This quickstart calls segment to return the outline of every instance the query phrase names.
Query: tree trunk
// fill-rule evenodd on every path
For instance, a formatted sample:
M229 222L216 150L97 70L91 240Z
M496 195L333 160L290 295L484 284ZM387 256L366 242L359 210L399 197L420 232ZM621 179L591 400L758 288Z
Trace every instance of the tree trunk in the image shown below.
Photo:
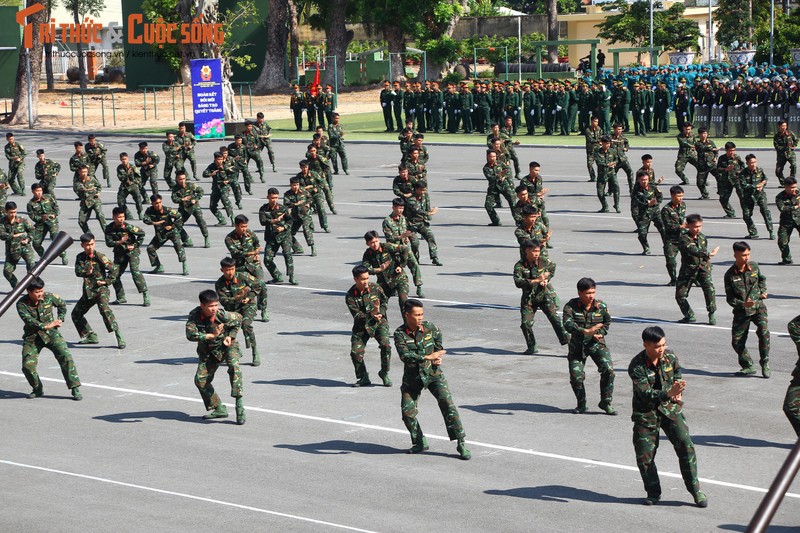
M557 17L558 13L558 5L557 0L546 0L547 26L547 40L552 41L558 41L559 38L558 23ZM548 46L547 49L548 59L550 63L557 63L558 59L558 50L557 46Z
M446 72L448 65L444 63L437 62L428 57L424 76L425 80L439 80ZM460 15L456 15L444 26L440 28L440 30L436 37L451 37L460 19ZM466 13L469 7L469 0L457 0L461 8L461 13ZM421 65L420 72L423 72Z
M328 0L331 2L330 11L330 19L326 31L327 48L326 55L326 66L323 83L334 85L338 87L343 86L345 81L344 78L346 51L349 42L348 38L348 33L345 26L345 19L348 0ZM333 57L335 57L335 66Z
M28 122L28 102L27 97L28 87L26 73L26 49L21 47L19 57L14 95L11 110L11 114L4 119L4 123L15 125L20 125ZM41 73L43 45L40 39L39 32L34 30L32 34L33 39L30 59L31 69L30 73L31 83L32 121L35 125L38 120L39 78ZM47 8L28 17L28 21L32 28L38 28L40 24L45 23L49 20ZM46 8L49 4L46 0L28 0L25 7L31 7L36 4L44 4Z
M49 43L44 45L45 59L44 57L45 63L47 90L54 90L54 78L52 61L53 45Z
M200 58L202 51L200 45L184 44L179 44L178 46L181 57L181 65L179 71L180 80L182 84L191 85L191 79L190 60L194 58ZM183 23L190 24L195 15L198 11L199 7L194 0L179 0L176 9Z
M298 63L299 53L299 29L297 5L295 0L289 0L288 5L289 33L290 58L289 71L289 78L293 81L298 79L299 75Z
M77 59L79 71L79 84L81 89L87 89L87 83L86 68L83 56L83 45L79 39L77 45ZM78 11L79 2L75 1L73 12L73 20L76 25L80 24L80 15Z
M384 38L387 44L391 75L391 81L396 81L405 75L405 69L402 56L395 54L400 54L406 52L405 39L401 27L392 25L394 26L385 26L383 29Z
M268 90L279 88L285 88L287 84L284 74L284 64L286 55L288 32L288 0L269 0L269 14L267 22L267 41L264 64L261 72L255 84L254 89L257 93L262 93Z

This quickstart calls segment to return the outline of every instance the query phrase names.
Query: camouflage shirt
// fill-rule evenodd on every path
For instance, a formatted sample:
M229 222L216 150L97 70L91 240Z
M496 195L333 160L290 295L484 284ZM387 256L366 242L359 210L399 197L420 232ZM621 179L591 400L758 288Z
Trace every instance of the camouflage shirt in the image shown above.
M401 198L407 198L413 195L414 185L417 181L412 180L410 175L405 180L399 175L394 178L393 183L393 193L397 196Z
M766 187L766 183L761 189L757 189L757 185L763 181L768 180L762 168L758 167L753 171L745 167L739 174L739 178L742 192L744 198L751 197L757 202L762 199L766 199L766 194L764 190Z
M610 148L606 153L601 149L596 149L593 156L598 168L598 172L602 177L606 177L609 175L614 174L618 158L615 150Z
M46 158L44 162L37 162L34 169L35 174L35 178L41 182L47 182L54 181L61 169L61 164Z
M142 219L145 224L154 226L155 234L165 239L172 234L177 235L183 225L182 218L177 209L164 207L162 205L162 210L158 211L151 206L146 209ZM163 221L162 225L154 223Z
M683 230L680 237L679 246L681 257L681 272L692 273L702 271L710 273L712 269L711 258L709 254L707 239L703 233L699 233L693 238L689 235L688 231Z
M106 161L107 149L102 143L88 143L83 146L86 152L92 165L95 167Z
M69 165L70 169L74 174L73 180L78 182L79 178L79 168L82 166L88 166L90 176L93 172L94 166L91 161L88 154L84 151L79 154L74 154L70 157L69 161Z
M367 268L370 274L377 275L379 280L383 281L388 287L392 288L405 281L407 283L408 279L404 269L407 264L409 249L406 245L386 242L380 244L380 249L376 251L370 248L366 249L362 257L362 265ZM377 273L376 269L381 267L386 262L390 263L389 267Z
M204 170L202 174L204 178L212 178L212 190L215 189L221 191L227 189L230 185L229 167L227 167L224 163L220 166L217 166L216 162L213 162Z
M6 241L6 254L10 253L19 254L22 250L31 246L31 235L34 230L33 223L22 217L16 216L13 222L10 222L7 216L2 218L0 225L0 240Z
M292 218L295 220L300 220L309 216L309 209L310 207L309 196L305 189L301 188L295 193L290 189L284 193L283 204L290 210Z
M354 320L353 328L352 329L353 333L366 332L372 336L381 325L388 325L387 312L387 305L388 299L381 287L375 283L369 282L367 288L363 291L359 291L354 284L348 291L346 295L346 304ZM376 319L375 314L383 315L380 320Z
M236 263L237 269L240 269L249 263L253 263L258 264L259 260L257 250L261 247L259 239L253 230L247 229L241 236L237 236L236 231L231 231L225 238L225 244Z
M99 252L95 251L91 257L84 252L78 253L74 270L76 276L84 279L83 284L83 295L90 299L95 299L104 293L108 293L109 288L117 278L117 265L105 255Z
M541 301L550 298L554 298L556 295L551 283L552 278L556 270L556 264L545 258L540 256L538 264L530 264L525 260L521 260L516 263L514 267L513 279L516 287L522 289L522 302L535 301ZM549 276L547 282L544 286L531 281L540 277L544 272L548 272Z
M421 197L412 196L406 199L404 214L410 229L414 229L415 227L428 226L431 218L430 211L430 198L427 192Z
M177 184L172 188L171 201L177 205L180 212L192 212L196 207L200 208L199 204L204 195L203 189L197 184L187 182L185 188Z
M172 143L168 142L162 143L162 149L164 153L165 157L165 163L171 164L178 160L181 156L182 146L173 141Z
M223 275L215 282L215 289L218 295L220 303L226 311L238 311L248 305L256 306L256 297L260 291L261 287L261 282L253 276L245 272L236 272L233 278L229 281Z
M685 223L686 209L686 205L683 201L677 206L673 206L672 201L661 209L661 216L664 227L665 240L672 242L679 242L682 229L681 226Z
M11 167L18 166L23 163L26 156L26 152L24 148L21 144L15 142L14 144L8 143L5 146L5 155Z
M734 312L742 312L746 315L752 315L766 309L761 295L767 293L766 276L761 272L757 263L750 261L745 266L743 270L739 271L734 263L724 274L724 283L727 304L733 308ZM753 301L754 305L746 308L745 302L749 299Z
M401 237L407 231L408 231L406 218L402 215L395 218L390 215L385 218L382 224L382 229L386 238L387 242L407 245L409 242L409 237Z
M713 140L707 138L704 143L698 138L695 145L695 149L697 153L697 160L707 168L713 168L716 166L716 162L718 150Z
M124 189L137 190L141 187L141 178L139 170L133 165L129 164L125 165L121 164L117 166L117 177L120 183L120 188Z
M793 224L800 224L800 194L789 196L785 191L781 191L776 197L776 206L780 213L780 224L783 225L790 226Z
M202 309L198 306L190 312L185 328L187 341L197 342L197 352L202 362L211 355L221 362L230 352L234 357L238 355L239 347L235 337L241 324L242 316L234 312L228 312L219 308L216 313L210 317L203 317ZM233 341L230 346L226 346L222 343L226 337L231 337ZM214 338L206 339L206 334L216 334L221 324L221 331Z
M663 197L659 190L654 186L650 185L644 190L637 182L633 188L631 195L631 209L633 217L637 220L641 218L647 217L651 219L657 217L660 213L660 203ZM655 200L655 205L650 205L650 200Z
M345 133L341 125L335 125L331 124L328 128L329 143L331 147L335 147L340 146L343 142Z
M56 318L63 321L66 316L67 307L65 301L57 294L45 292L43 296L35 306L27 296L20 298L16 305L17 311L24 324L23 337L26 341L32 340L31 337L38 336L43 342L48 343L60 337L60 333L58 328L43 329L48 324L53 322ZM57 313L54 318L54 309Z
M145 238L145 234L144 230L125 221L120 227L113 222L106 226L104 231L106 246L113 249L115 257L124 256L128 256L135 253L138 253L139 249ZM127 247L132 245L133 249L129 250Z
M679 147L679 152L678 157L685 156L693 159L697 159L697 151L696 149L697 139L694 135L686 136L681 134L676 137Z
M292 220L291 215L287 208L280 204L276 204L273 209L267 204L263 204L259 211L259 220L262 226L265 226L265 239L266 243L279 242L291 237L291 233L290 229Z
M792 153L794 148L798 146L798 139L796 135L788 129L785 134L775 133L773 140L773 145L776 151L780 154L788 157Z
M33 222L38 226L50 227L58 222L58 218L60 211L58 204L54 196L47 194L43 194L41 198L37 201L32 199L27 203L27 212Z
M416 331L409 331L405 324L397 328L394 333L394 344L399 357L404 364L403 385L420 383L426 388L432 377L437 378L443 375L441 368L430 361L423 358L443 349L441 330L431 322L423 321L420 328Z
M193 134L187 131L183 135L179 134L175 136L175 141L182 149L184 156L191 152L195 149L197 142Z
M156 168L160 161L159 156L154 152L148 150L145 155L141 151L137 151L134 156L134 165L139 168L142 175L148 177L152 171Z
M605 345L605 337L611 324L611 316L605 303L599 300L594 300L591 306L587 308L581 303L580 298L573 298L564 306L562 318L564 327L571 336L570 343L577 346L598 344ZM599 324L603 324L594 334L586 335L583 331ZM599 340L594 337L595 334L603 336Z
M731 186L737 189L740 189L739 176L740 172L745 168L745 163L738 154L731 158L724 154L717 159L717 168L718 172L717 177L722 180L726 180ZM731 170L727 170L730 166Z
M681 369L676 355L667 349L654 367L649 365L644 351L642 351L633 358L628 369L628 373L633 382L632 413L632 421L653 424L657 423L658 413L670 419L676 420L682 409L681 403L675 402L668 397L667 393L676 380L682 379Z

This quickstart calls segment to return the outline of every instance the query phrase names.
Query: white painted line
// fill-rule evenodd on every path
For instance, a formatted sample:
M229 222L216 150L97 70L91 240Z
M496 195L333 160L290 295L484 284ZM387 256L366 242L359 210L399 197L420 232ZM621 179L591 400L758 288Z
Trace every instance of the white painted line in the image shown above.
M245 505L172 491L118 481L104 478L20 463L0 459L0 464L30 469L63 475L125 487L137 489L171 496L175 496L188 499L262 513L285 518L352 531L368 533L377 533L373 531L315 519Z
M571 456L469 440L469 444L485 448L540 457L622 470L639 472L637 467ZM247 410L263 413L318 422L329 423L372 430L402 434L407 434L407 430L322 417L256 407L246 406ZM201 399L110 386L83 382L81 386L105 390L199 403ZM766 493L768 489L741 484L721 481L715 479L699 478L703 483L744 490L753 492ZM659 471L660 475L678 479L682 479L681 474ZM426 434L427 439L450 441L449 437ZM0 371L0 375L23 378L22 374L4 371ZM62 383L63 379L48 378L40 377L44 381ZM786 492L786 497L796 498L800 499L800 494ZM234 404L224 404L233 408Z

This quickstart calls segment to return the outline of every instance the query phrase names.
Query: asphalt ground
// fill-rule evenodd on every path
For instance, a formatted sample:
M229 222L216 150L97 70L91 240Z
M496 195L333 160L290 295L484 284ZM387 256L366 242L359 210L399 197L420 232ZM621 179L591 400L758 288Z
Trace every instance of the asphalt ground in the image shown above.
M349 356L350 317L343 300L364 249L363 233L379 226L390 210L391 183L399 157L398 146L355 144L349 146L350 175L335 176L338 216L329 216L332 234L316 233L319 257L294 256L299 286L269 285L270 323L255 323L264 365L243 367L247 424L236 427L234 419L203 421L204 410L194 383L195 347L184 337L184 322L200 291L214 286L228 228L210 227L214 247L187 249L191 275L185 278L170 247L159 251L168 273L145 276L153 296L153 307L143 308L128 273L124 278L129 304L114 308L129 345L120 352L94 309L87 315L102 341L96 346L82 346L69 319L63 328L83 383L84 402L72 402L52 354L44 351L39 365L47 396L27 401L29 388L21 373L21 322L12 308L0 321L0 396L3 400L0 464L3 492L0 525L4 531L193 531L217 528L271 531L409 531L436 528L461 531L638 531L656 524L669 531L743 531L796 438L780 407L797 356L785 326L798 312L797 267L777 266L780 256L775 241L752 239L753 255L768 277L773 378L737 378L736 356L730 346L730 311L724 300L723 273L732 263L731 243L747 234L743 221L725 219L717 201L699 201L695 186L687 186L688 212L702 212L710 245L722 247L714 262L719 324L706 325L701 291L695 287L689 298L701 322L684 326L666 274L657 233L651 233L652 256L642 256L624 195L622 214L599 214L594 185L587 182L583 148L518 149L521 162L539 161L548 188L547 206L554 234L551 257L559 266L553 283L563 302L574 296L577 279L591 275L614 318L607 340L616 365L615 418L597 410L599 378L590 361L587 366L588 414L570 414L576 403L568 382L566 352L541 314L535 325L540 354L528 357L519 327L519 296L510 274L518 255L509 208L501 210L502 227L486 227L482 147L433 147L428 167L431 198L440 209L433 224L444 267L433 267L422 243L426 318L441 326L447 351L444 368L474 456L470 462L459 461L432 396L421 396L419 419L432 447L426 454L406 455L410 442L400 416L401 361L393 354L393 387L350 388L355 378ZM664 436L658 458L664 492L661 505L642 507L644 494L631 443L629 360L641 349L640 331L651 323L661 325L684 367L686 416L696 446L701 486L710 499L708 509L695 508L681 481L674 451ZM40 145L64 167L56 194L62 209L61 227L76 238L80 233L67 163L73 135L17 133L31 155ZM268 185L286 189L306 143L275 143L279 169L243 201L254 228ZM73 306L82 286L71 270L80 246L69 248L70 266L50 265L43 278ZM800 484L794 482L769 531L797 531L800 526ZM672 171L676 150L654 150L656 172L668 176L662 190L678 182ZM114 168L118 151L134 152L137 139L104 138ZM366 362L375 382L379 367L378 346L370 340ZM198 167L204 168L218 142L198 145ZM221 397L232 406L224 371L214 380ZM774 154L758 151L761 165L772 175ZM392 331L400 324L396 298L388 307ZM102 192L109 220L117 189ZM25 181L31 184L35 157L29 155ZM193 223L187 227L196 244L203 241ZM633 148L630 155L634 166L643 150ZM770 198L780 191L771 177ZM757 351L754 331L748 344Z

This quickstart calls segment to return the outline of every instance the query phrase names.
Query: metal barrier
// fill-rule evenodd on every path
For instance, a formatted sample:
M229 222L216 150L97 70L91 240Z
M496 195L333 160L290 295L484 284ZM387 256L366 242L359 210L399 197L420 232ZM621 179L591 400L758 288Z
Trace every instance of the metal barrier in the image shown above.
M252 98L252 93L251 88L254 82L231 82L232 87L239 86L240 111L244 114L243 93L243 89L245 85L248 89L249 107L249 114L252 115L253 113Z
M156 89L170 89L171 91L172 108L173 120L177 120L175 101L175 90L180 89L182 118L186 121L184 88L189 86L185 84L157 85L159 84L143 84L138 87L143 88L144 108L144 119L147 120L147 93L148 89L152 89L153 98L154 114L153 112L154 119L157 119L157 106Z
M70 100L71 114L71 122L74 127L75 123L75 110L74 99L76 94L80 94L81 106L82 124L85 125L85 94L100 94L101 108L101 119L103 127L105 127L105 113L104 104L105 100L101 95L108 93L111 95L112 107L113 124L116 125L116 112L114 92L121 89L106 87L92 87L87 89L75 88L67 89L71 96Z

